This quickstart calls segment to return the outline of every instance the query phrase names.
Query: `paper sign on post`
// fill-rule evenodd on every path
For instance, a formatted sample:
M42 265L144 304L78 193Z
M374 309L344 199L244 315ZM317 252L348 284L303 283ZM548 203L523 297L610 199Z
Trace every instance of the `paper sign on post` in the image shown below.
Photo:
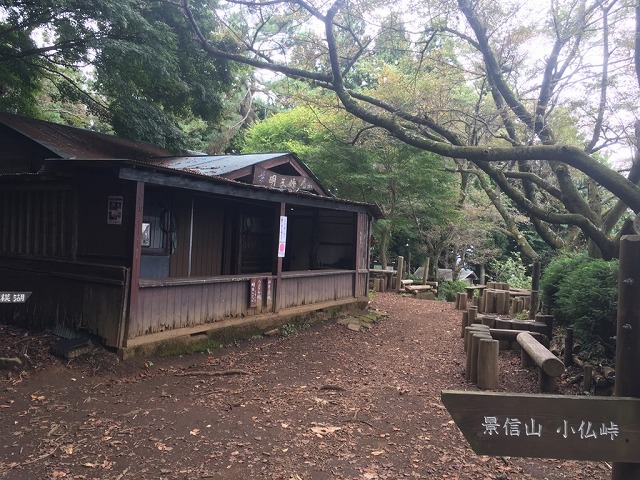
M279 242L278 251L278 257L285 257L286 246L287 228L287 216L280 216Z

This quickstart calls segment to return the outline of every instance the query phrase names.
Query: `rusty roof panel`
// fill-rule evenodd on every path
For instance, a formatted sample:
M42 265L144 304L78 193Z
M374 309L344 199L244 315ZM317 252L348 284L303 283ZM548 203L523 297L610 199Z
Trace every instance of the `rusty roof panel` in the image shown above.
M70 159L84 158L88 159L109 158L118 158L140 160L148 160L153 158L171 156L172 152L165 149L141 142L133 142L109 135L85 129L67 126L21 116L0 112L0 122L40 144L61 158Z

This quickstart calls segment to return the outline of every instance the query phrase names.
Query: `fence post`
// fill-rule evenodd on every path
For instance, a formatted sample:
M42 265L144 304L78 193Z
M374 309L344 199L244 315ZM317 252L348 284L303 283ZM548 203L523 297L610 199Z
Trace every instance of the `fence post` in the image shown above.
M397 272L395 289L396 293L400 293L402 286L401 282L403 274L404 262L404 257L398 255L397 260Z
M533 265L532 280L532 287L530 299L529 319L534 319L538 311L539 307L539 294L540 296L539 287L540 280L541 266L540 261L536 260Z
M634 235L628 235L621 238L620 245L618 291L617 331L616 348L616 375L614 391L614 396L621 396L640 397L640 377L637 372L640 366L640 236ZM612 480L640 480L640 463L618 463L613 463Z

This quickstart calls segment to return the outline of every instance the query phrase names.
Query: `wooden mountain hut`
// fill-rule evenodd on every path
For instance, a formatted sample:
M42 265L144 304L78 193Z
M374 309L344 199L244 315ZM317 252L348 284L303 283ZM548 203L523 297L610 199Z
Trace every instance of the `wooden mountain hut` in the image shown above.
M90 131L7 114L0 114L0 293L32 292L26 303L0 302L0 321L38 328L62 326L87 332L126 355L138 346L178 337L244 324L273 325L292 315L367 301L370 228L373 220L382 215L376 206L334 198L294 153L210 156L204 155L176 156L160 148Z

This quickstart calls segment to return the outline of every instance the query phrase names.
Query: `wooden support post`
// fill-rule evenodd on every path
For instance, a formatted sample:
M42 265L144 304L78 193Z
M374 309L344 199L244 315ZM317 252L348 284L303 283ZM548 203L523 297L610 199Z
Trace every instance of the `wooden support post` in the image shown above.
M553 336L553 325L554 319L552 315L547 315L539 313L535 317L535 322L540 322L546 324L546 336L551 340Z
M529 318L534 319L537 312L539 308L539 284L540 280L541 266L540 261L536 260L533 265L532 280L532 288L530 298Z
M476 320L478 310L477 306L469 306L467 312L468 310L468 320L467 324L470 325L474 324Z
M495 324L496 317L488 315L486 315L482 317L481 323L486 326L490 328L494 328Z
M544 393L556 392L557 388L557 383L556 379L565 369L564 364L546 348L536 340L533 337L529 332L521 332L517 337L517 343L522 347L522 358L523 366L528 366L529 358L539 367L539 383L540 391Z
M549 375L540 368L538 373L539 377L539 388L541 393L553 393L558 391L557 378Z
M487 289L489 290L485 290L485 297L484 312L489 313L494 313L496 312L495 305L495 290L491 289Z
M132 259L132 264L130 278L129 307L129 313L128 318L125 317L125 325L118 326L118 338L121 346L126 347L129 336L129 331L137 328L139 319L137 317L139 290L139 285L141 266L141 258L142 248L141 243L143 214L144 210L144 204L145 184L142 182L137 182L136 191L133 238Z
M464 347L464 352L468 352L469 348L470 340L472 334L479 331L482 332L489 332L490 329L487 327L479 324L475 324L465 328Z
M461 321L461 333L460 337L464 339L465 329L469 324L468 317L468 311L464 311L462 314Z
M478 359L478 353L479 343L482 338L491 340L491 335L487 332L476 332L471 335L471 341L469 350L468 354L470 357L470 371L469 380L473 383L477 383Z
M573 333L573 329L570 327L566 329L566 335L564 341L564 363L567 368L573 364L573 339L574 341Z
M477 384L479 388L487 390L494 390L498 388L498 365L499 343L497 340L486 339L482 338L479 344L478 351Z
M510 299L508 290L501 290L496 293L496 312L500 315L509 314L509 301Z
M398 256L397 261L397 272L395 289L396 293L400 293L400 292L402 288L401 282L403 273L404 263L404 257L400 256Z
M584 374L583 381L583 391L585 392L589 392L591 388L592 384L593 372L593 367L590 365L585 365L583 370Z
M274 309L274 313L278 313L282 307L283 299L282 276L283 262L283 258L278 255L276 263L276 270L275 274L276 278L275 293ZM279 222L281 218L286 216L286 205L283 201L280 204L280 210L278 218Z
M423 275L423 279L422 284L425 285L427 284L428 277L428 273L430 266L430 258L427 256L424 263L423 270L424 268Z
M531 368L536 366L535 362L527 352L524 348L521 351L521 363L523 368Z
M465 380L469 381L471 377L471 365L472 361L471 352L471 348L472 338L474 333L478 333L480 330L474 327L467 327L465 332L464 345L464 350L466 354L465 361L466 359L465 372Z
M459 293L457 294L458 304L458 309L461 310L466 310L467 308L467 298L466 293Z
M640 365L640 272L638 267L640 263L640 236L634 235L621 236L620 246L618 292L617 332L616 349L616 377L614 391L614 396L640 397L640 376L638 372ZM640 463L621 463L617 462L613 464L612 480L640 480Z

